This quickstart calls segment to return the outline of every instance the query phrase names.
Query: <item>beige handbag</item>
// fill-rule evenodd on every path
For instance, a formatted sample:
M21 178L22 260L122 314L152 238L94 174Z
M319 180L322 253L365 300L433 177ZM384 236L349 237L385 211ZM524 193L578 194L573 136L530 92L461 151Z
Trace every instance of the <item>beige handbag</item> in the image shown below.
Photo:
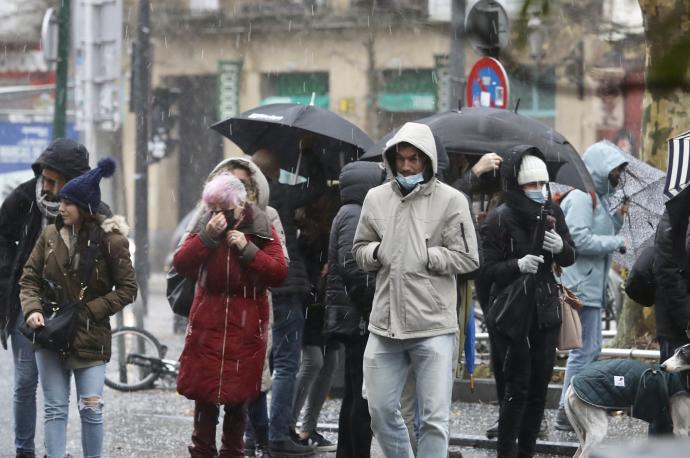
M568 288L563 285L560 281L560 276L561 270L560 266L555 265L554 272L556 274L558 283L562 322L558 338L557 347L561 351L574 349L582 347L582 327L578 311L582 309L583 305L579 298Z
M562 321L557 344L557 348L560 350L570 350L582 347L582 329L579 314L567 301L561 298L561 303Z

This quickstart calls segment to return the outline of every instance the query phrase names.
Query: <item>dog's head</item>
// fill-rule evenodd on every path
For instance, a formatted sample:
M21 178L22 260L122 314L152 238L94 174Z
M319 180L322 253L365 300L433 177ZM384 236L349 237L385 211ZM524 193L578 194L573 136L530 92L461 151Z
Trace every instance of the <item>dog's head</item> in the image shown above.
M672 373L678 372L690 369L690 343L679 348L675 351L674 355L665 361L660 365L661 369L667 372Z

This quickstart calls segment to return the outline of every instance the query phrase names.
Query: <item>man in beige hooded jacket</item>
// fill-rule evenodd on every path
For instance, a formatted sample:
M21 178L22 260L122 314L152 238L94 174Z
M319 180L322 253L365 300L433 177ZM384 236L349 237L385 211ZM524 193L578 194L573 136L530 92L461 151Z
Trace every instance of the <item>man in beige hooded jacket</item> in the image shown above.
M386 145L383 158L390 180L370 191L365 198L353 245L353 253L358 264L364 270L377 272L376 289L369 325L370 336L364 356L364 377L374 433L386 457L414 457L406 428L398 407L401 393L409 367L414 370L421 422L418 456L429 458L446 458L449 433L449 417L453 377L452 372L453 349L457 329L456 302L456 275L476 270L479 266L477 242L468 202L463 194L437 179L437 154L433 134L427 125L407 122Z

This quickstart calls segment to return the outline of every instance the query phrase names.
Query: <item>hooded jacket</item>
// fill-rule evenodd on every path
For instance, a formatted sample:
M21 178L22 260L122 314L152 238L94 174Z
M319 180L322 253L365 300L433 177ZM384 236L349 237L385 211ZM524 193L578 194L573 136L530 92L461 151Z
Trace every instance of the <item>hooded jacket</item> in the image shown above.
M331 227L328 252L328 266L325 307L324 334L328 336L350 336L363 332L367 328L359 326L367 322L372 305L376 283L375 274L365 272L359 268L352 254L352 247L364 200L368 191L381 184L385 177L385 171L380 164L360 161L345 165L339 176L340 192L342 205L334 219Z
M370 316L369 329L372 333L391 338L402 339L437 336L457 332L457 302L456 275L477 270L478 264L477 241L467 199L463 194L438 180L436 148L432 132L428 126L416 123L406 123L387 143L383 155L389 181L369 191L364 201L353 245L353 254L360 269L376 272L376 290ZM404 194L394 177L395 167L391 154L386 153L401 142L411 143L430 159L431 167L425 171L425 181Z
M483 247L483 264L480 272L477 292L481 304L485 307L491 307L493 298L523 275L518 268L518 259L528 254L541 255L545 258L535 275L533 303L536 309L537 322L541 328L553 327L561 323L558 292L553 272L553 264L556 263L562 267L572 265L575 260L575 250L562 212L556 204L547 200L543 206L544 213L555 218L555 229L563 241L563 250L557 254L544 251L539 241L537 247L533 246L535 241L534 236L537 230L544 229L537 224L544 224L541 219L542 205L528 198L517 183L517 176L524 156L528 154L543 158L538 149L530 146L518 146L504 158L500 171L505 184L504 203L490 211L481 229L481 240Z
M265 213L276 232L282 248L286 263L290 263L287 249L284 229L277 211L268 205L269 197L269 186L265 177L256 164L246 157L232 157L219 162L207 178L207 182L222 173L230 173L234 166L238 165L249 169L252 182L255 189L256 205ZM201 201L188 226L187 233L199 233L211 217ZM263 368L261 391L266 391L270 389L272 383L269 362L269 357L272 345L272 332L267 332L266 355ZM269 293L269 316L268 325L270 330L273 323L272 299ZM183 236L180 245L185 240Z
M610 172L627 161L620 149L608 141L601 141L589 147L583 155L583 159L593 179L597 191L595 197L579 190L570 191L560 204L576 247L577 259L574 265L564 270L562 278L564 284L572 290L582 301L585 306L600 307L605 303L606 288L608 271L611 263L611 254L625 244L623 238L617 235L621 228L623 221L619 214L611 215L608 200L615 190L609 183L608 176Z
M107 362L110 358L111 350L111 338L110 317L135 300L137 293L137 285L131 261L127 236L129 229L123 217L115 216L111 218L101 217L100 226L103 232L100 250L97 254L82 305L77 333L70 354L86 360ZM47 226L42 233L25 265L19 284L21 288L20 298L25 320L34 312L42 312L41 300L42 296L42 277L62 286L67 301L78 303L81 283L77 271L70 267L69 249L60 233L63 226L62 219L58 217L55 224ZM82 227L78 239L88 237L86 227Z
M255 205L246 203L244 217L238 228L247 237L248 245L240 252L225 241L211 239L205 231L190 234L174 255L173 265L181 275L197 278L194 298L190 312L184 348L180 358L180 369L177 381L177 391L188 398L209 404L238 404L254 398L261 389L261 379L266 352L266 337L268 333L269 309L267 289L281 283L287 275L287 266L277 234L262 211Z
M24 266L43 228L42 217L36 201L36 192L39 176L45 167L58 171L68 180L80 175L89 170L88 153L82 145L67 139L57 139L43 152L32 166L35 177L21 184L11 192L3 202L0 211L0 328L5 346L5 336L11 332L21 309L19 297L19 280ZM111 216L110 210L103 203L99 209L99 213ZM48 221L49 225L54 221Z

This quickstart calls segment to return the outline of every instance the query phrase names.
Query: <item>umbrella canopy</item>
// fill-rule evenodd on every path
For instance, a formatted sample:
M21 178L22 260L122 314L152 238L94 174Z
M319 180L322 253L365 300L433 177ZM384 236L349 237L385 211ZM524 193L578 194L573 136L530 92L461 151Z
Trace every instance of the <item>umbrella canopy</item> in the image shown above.
M427 124L445 147L449 154L456 153L471 155L482 155L489 152L506 153L513 147L520 145L531 145L540 149L545 157L550 174L554 181L589 192L595 191L594 184L584 163L575 149L563 136L552 128L533 119L507 110L485 107L473 107L439 113L414 122ZM381 153L381 148L368 150L362 159L375 160Z
M314 152L322 155L327 177L331 179L337 179L341 168L347 163L357 160L373 143L366 133L350 122L332 112L315 106L285 103L267 105L255 108L214 124L211 128L230 140L248 154L252 154L259 149L267 149L277 154L281 168L291 172L297 172L302 147L301 142L307 134L312 134L310 149Z
M665 199L664 195L665 175L662 171L653 167L629 154L624 153L627 163L626 171L621 177L621 185L609 200L611 212L620 207L625 199L629 199L630 205L628 215L625 219L620 234L626 239L627 249L625 254L615 252L613 260L630 269L643 248L653 242L654 237L658 223L663 213Z

